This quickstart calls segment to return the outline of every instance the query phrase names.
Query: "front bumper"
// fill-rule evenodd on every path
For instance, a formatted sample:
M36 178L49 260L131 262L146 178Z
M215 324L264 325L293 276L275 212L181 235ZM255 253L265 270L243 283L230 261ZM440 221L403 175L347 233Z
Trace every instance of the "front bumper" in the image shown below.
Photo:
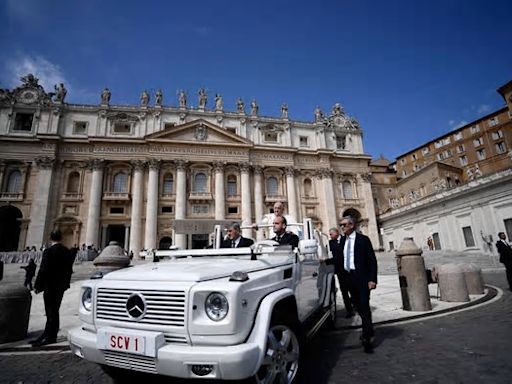
M68 337L72 351L78 356L90 361L111 366L169 376L184 378L195 378L237 380L246 378L255 374L262 352L261 346L252 342L230 346L196 346L173 344L167 344L158 349L156 357L141 356L122 352L116 352L98 349L98 338L95 332L85 330L81 327L76 327L69 331ZM211 366L213 371L203 376L199 376L193 372L193 366Z

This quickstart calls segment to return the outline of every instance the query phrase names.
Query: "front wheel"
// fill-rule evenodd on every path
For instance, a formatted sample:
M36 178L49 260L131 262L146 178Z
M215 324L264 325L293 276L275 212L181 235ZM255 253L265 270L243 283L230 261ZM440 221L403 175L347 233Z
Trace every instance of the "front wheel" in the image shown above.
M273 383L287 384L294 383L299 369L300 357L300 341L297 331L297 327L293 326L293 322L285 321L272 321L272 322L267 334L266 350L263 362L255 377L255 382L259 384L275 384Z

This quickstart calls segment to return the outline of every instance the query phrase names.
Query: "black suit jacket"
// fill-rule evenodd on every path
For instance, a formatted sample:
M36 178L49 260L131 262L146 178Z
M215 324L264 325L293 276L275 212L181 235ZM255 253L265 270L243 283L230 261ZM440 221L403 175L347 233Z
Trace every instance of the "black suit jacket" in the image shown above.
M338 243L338 240L329 240L329 246L333 257L326 260L326 265L334 265L336 274L341 274L344 270L344 258L343 249L341 241L343 240L344 236L340 236L340 243Z
M34 287L37 291L60 290L64 291L69 288L72 271L72 265L74 258L69 249L60 243L57 243L44 250L41 263L35 283Z
M281 237L279 241L277 239L277 235L270 240L272 240L276 241L281 245L291 245L293 248L298 247L299 240L298 236L291 232L285 232Z
M512 266L512 247L508 246L505 244L500 240L496 242L496 246L498 251L500 255L500 262L504 264L511 264Z
M370 239L366 236L357 232L354 244L354 261L355 269L354 273L355 279L359 284L366 286L368 282L372 281L377 283L377 262L373 248ZM331 246L331 250L333 254L333 259L328 260L327 263L330 264L334 263L335 267L335 271L344 270L344 257L343 253L346 237L343 236L339 245L336 244L336 253Z
M252 239L247 238L240 236L240 239L236 248L247 247L251 246L254 242ZM221 248L231 248L231 240L229 239L225 239L227 240L223 240L221 244Z

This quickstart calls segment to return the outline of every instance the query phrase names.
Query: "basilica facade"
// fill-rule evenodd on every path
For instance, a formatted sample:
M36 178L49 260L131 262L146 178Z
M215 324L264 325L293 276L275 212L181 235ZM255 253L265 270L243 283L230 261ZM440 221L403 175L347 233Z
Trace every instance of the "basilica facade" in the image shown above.
M254 99L247 108L240 98L231 112L225 108L222 96L216 95L210 108L207 93L203 88L198 92L195 106L190 105L190 97L181 90L176 101L165 102L163 91L157 91L153 96L143 90L139 105L115 105L111 99L111 91L105 88L95 106L66 103L66 90L63 84L55 85L55 92L47 92L33 75L26 75L17 89L0 91L0 251L19 250L45 243L51 230L57 227L63 232L66 246L86 244L101 248L114 239L137 256L139 250L177 245L182 248L202 248L208 244L208 231L201 223L237 221L246 226L260 222L278 200L284 203L286 214L298 222L309 216L325 234L343 215L350 214L358 218L362 230L377 244L377 231L370 179L369 156L364 153L360 125L337 104L326 115L317 107L312 123L290 120L287 106L283 103L280 117L263 117ZM243 235L255 238L262 236L247 227Z

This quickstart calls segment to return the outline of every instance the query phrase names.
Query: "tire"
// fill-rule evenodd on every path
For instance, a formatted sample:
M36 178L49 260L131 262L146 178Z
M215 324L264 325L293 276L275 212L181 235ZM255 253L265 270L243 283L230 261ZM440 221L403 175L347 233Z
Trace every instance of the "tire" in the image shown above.
M258 384L272 384L277 383L289 384L298 382L299 374L299 369L302 365L301 359L303 342L298 321L290 319L289 316L283 316L279 314L275 314L272 318L270 326L267 332L267 338L263 362L254 378L254 382Z
M329 316L326 322L326 326L331 330L336 328L337 314L336 292L335 284L334 283L334 279L333 281L331 290L329 294L329 306L328 313L329 311Z

